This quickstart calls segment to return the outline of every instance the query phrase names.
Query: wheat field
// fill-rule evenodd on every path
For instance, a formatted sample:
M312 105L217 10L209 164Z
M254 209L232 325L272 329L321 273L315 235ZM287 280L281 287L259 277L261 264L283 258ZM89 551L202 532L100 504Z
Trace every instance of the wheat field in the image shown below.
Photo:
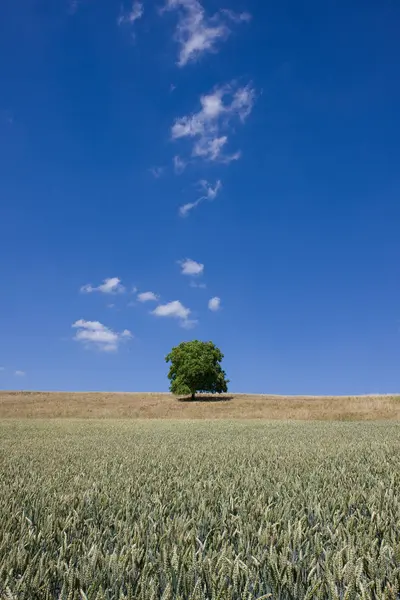
M158 420L0 420L0 600L172 600L351 599L399 599L400 579L400 471L399 467L400 425L394 422L368 423Z

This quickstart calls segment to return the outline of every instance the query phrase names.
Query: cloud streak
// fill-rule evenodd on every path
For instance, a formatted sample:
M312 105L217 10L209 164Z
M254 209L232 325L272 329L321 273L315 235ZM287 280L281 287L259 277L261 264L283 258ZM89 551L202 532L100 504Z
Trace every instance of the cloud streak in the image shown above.
M232 83L224 86L217 86L211 93L200 96L200 103L201 107L199 111L176 119L171 128L171 140L177 140L187 138L193 141L191 153L193 157L210 161L218 161L226 164L240 158L240 151L230 154L222 153L228 142L228 133L231 128L232 122L237 121L244 123L251 112L255 101L255 90L249 83L247 86L237 87Z
M163 168L165 167L151 167L149 170L155 179L159 179L163 174L165 169Z
M214 186L214 187L206 180L202 180L198 183L202 189L204 194L195 201L191 203L187 203L179 208L179 213L181 217L186 217L192 209L196 208L201 202L206 201L210 201L214 200L222 187L222 182L218 179Z
M178 15L178 21L175 32L174 37L179 46L178 66L182 67L191 62L195 62L201 58L205 53L216 53L219 43L227 39L231 33L230 23L236 24L248 21L251 16L247 13L238 14L228 10L220 10L209 18L199 0L167 0L162 12L169 11L176 11Z
M135 21L139 20L143 15L144 11L143 4L137 1L134 1L131 10L126 12L123 10L117 20L118 26L127 25L133 25Z

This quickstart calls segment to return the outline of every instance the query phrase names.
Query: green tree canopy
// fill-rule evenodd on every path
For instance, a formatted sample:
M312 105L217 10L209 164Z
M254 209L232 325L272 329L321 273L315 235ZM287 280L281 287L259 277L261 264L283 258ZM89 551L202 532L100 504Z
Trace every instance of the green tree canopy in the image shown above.
M170 380L170 390L173 394L180 395L190 395L194 398L196 392L221 393L227 392L227 386L229 382L220 364L224 356L220 350L211 342L204 342L197 340L184 342L173 348L170 353L166 356L166 361L171 363L168 377Z

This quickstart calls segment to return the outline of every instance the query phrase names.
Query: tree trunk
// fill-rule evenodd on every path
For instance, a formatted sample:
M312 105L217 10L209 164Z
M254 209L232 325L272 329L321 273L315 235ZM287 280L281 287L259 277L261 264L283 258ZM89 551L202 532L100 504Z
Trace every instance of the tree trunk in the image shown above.
M194 399L195 401L195 392L196 391L192 392L191 397L192 402Z

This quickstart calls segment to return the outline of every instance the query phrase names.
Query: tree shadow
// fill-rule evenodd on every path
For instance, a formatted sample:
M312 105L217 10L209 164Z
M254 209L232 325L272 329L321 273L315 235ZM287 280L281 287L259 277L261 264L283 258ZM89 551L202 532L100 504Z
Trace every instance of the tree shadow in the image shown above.
M199 394L198 396L197 394L193 400L191 396L182 396L177 398L179 402L192 403L199 403L203 402L210 403L227 402L233 400L233 396L229 395L220 394L212 395L203 395Z

